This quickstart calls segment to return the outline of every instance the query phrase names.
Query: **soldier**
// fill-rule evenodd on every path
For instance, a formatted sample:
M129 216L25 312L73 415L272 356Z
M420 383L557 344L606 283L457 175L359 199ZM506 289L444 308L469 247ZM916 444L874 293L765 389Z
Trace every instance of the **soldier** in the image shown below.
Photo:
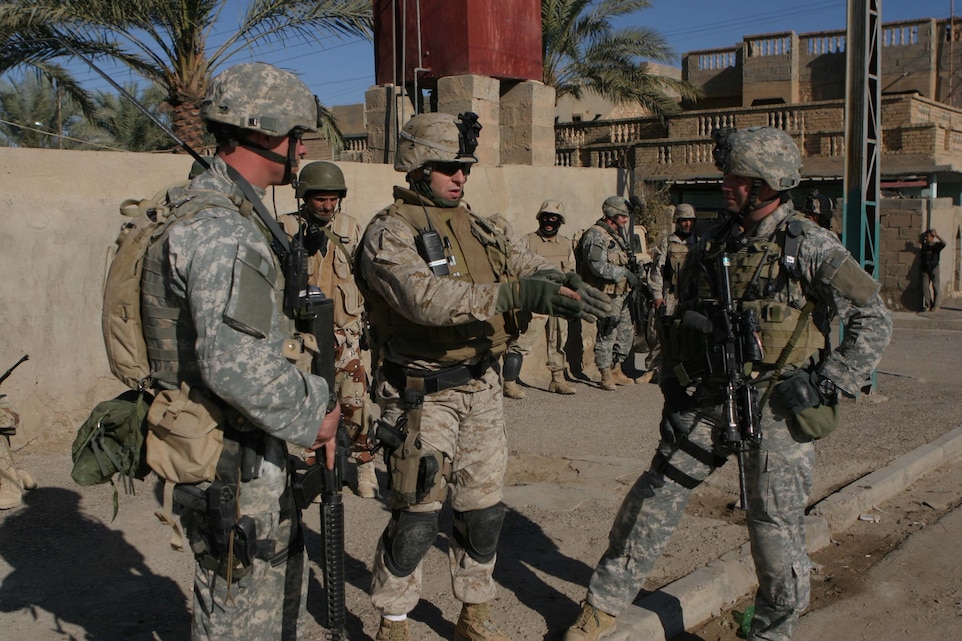
M616 390L616 385L634 385L634 380L625 375L620 365L629 355L633 346L634 328L626 301L629 290L639 284L639 277L629 269L629 249L625 229L630 214L629 205L621 196L609 196L602 205L603 217L585 231L580 240L578 251L579 272L589 284L599 289L611 297L615 315L599 322L594 351L595 363L601 374L601 388L608 391Z
M551 374L549 392L570 395L577 392L565 379L566 357L564 349L567 339L567 322L559 317L534 314L531 319L526 330L515 340L511 341L504 359L504 396L514 399L522 399L526 395L517 383L524 357L528 355L544 330L547 352L547 366ZM565 223L563 202L555 200L545 200L536 215L538 229L521 238L521 244L551 262L556 268L566 273L575 270L575 262L571 240L558 233L561 225Z
M674 232L662 240L657 249L655 258L649 272L649 286L653 296L652 313L649 318L649 353L646 359L646 367L645 382L652 381L661 361L661 348L655 325L660 317L672 315L676 306L678 282L681 268L689 249L697 241L693 233L695 218L695 210L690 204L682 203L676 206L673 214Z
M448 542L454 595L463 604L453 637L458 641L507 641L492 620L489 605L497 590L493 577L499 534L506 511L501 502L507 450L499 360L511 335L517 333L515 311L522 310L567 318L607 315L610 309L605 295L583 284L576 274L562 274L550 262L509 239L502 228L471 212L462 201L464 184L476 159L477 115L433 113L410 118L399 137L394 169L405 174L409 188L394 187L395 202L374 216L362 239L356 275L368 308L374 348L382 360L374 379L384 424L393 425L403 443L388 454L392 516L376 546L371 601L382 617L376 641L404 641L411 638L406 617L420 599L422 560L437 536L439 510L449 496L453 513L453 535Z
M923 293L923 312L937 310L940 306L941 291L940 274L940 253L947 245L939 236L934 228L925 231L920 236L920 261L921 281Z
M356 454L358 477L355 493L363 498L375 498L378 486L372 458L366 447L370 417L367 370L361 348L363 332L363 299L353 278L353 260L361 235L361 227L354 218L341 211L342 202L348 192L342 170L332 162L318 161L307 164L300 172L295 191L303 203L299 212L282 216L281 221L289 237L301 233L308 255L309 285L316 286L334 302L335 348L335 392L340 403L342 420L358 447Z
M18 507L22 505L22 497L24 490L31 490L36 488L36 483L32 477L26 470L18 469L13 459L10 438L15 435L19 424L19 415L6 395L0 393L0 509L9 509Z
M808 605L811 562L805 551L804 513L812 481L814 458L813 439L830 431L837 422L838 392L854 397L871 374L891 336L892 320L878 293L880 287L849 254L834 235L795 213L788 191L800 182L801 156L794 142L785 132L771 127L727 132L716 137L715 162L724 174L723 192L729 217L710 230L689 252L680 281L679 303L674 320L717 309L720 283L730 260L731 298L741 310L757 309L764 355L751 358L755 376L748 378L757 391L775 389L757 402L762 439L745 453L748 527L759 585L748 640L788 641L801 611ZM626 497L610 531L608 548L593 573L580 617L565 635L565 641L594 641L611 633L623 608L634 599L680 519L692 491L732 454L726 443L721 384L706 365L709 348L702 323L673 324L664 345L661 385L665 397L660 442L649 470L640 477ZM814 303L832 306L846 326L843 344L824 360L818 360L821 337L808 315ZM675 376L684 371L688 384Z
M800 212L811 221L828 230L832 230L832 226L835 207L835 203L830 197L819 194L818 190L813 190L806 198L804 205L800 208Z
M298 619L305 611L307 577L299 512L293 504L287 443L304 448L326 446L326 466L334 467L333 442L339 418L338 404L323 378L299 370L282 354L297 357L292 322L281 313L284 285L283 269L271 246L275 237L251 207L263 207L261 200L268 186L289 184L305 149L300 135L317 127L317 106L314 96L296 76L261 62L235 65L211 80L200 114L218 145L210 169L193 179L182 202L203 199L210 204L191 217L172 223L163 239L152 244L145 259L142 306L153 383L161 390L190 390L188 405L200 394L223 412L224 449L218 464L218 480L233 491L229 513L238 519L230 529L232 546L217 546L215 525L207 513L186 507L181 517L196 560L193 593L192 638L197 639L249 639L258 641L295 637Z

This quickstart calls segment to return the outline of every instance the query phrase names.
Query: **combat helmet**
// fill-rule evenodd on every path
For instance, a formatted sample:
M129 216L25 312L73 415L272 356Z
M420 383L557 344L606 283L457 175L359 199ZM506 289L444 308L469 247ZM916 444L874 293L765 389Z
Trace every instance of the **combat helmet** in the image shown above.
M477 135L482 126L477 122L477 114L466 112L456 116L446 113L421 114L413 117L407 122L400 133L394 163L395 170L406 173L419 168L430 162L443 162L477 163L478 159L474 153L477 146Z
M687 219L696 219L695 209L689 204L685 203L681 203L675 207L672 220L676 222Z
M813 190L806 198L804 205L800 210L803 214L813 217L817 221L819 225L826 228L830 228L834 214L835 206L834 200L825 195L819 194L817 190Z
M555 214L559 217L561 225L565 223L564 210L564 206L563 202L556 200L545 200L541 205L535 218L540 221L542 214L548 213Z
M715 146L713 153L716 167L724 173L738 176L755 178L765 182L770 188L777 192L787 191L800 184L802 163L800 153L797 146L790 136L783 131L772 127L761 127L742 130L731 128L718 129L714 132Z
M321 191L338 193L340 198L346 198L347 188L342 170L334 163L327 161L316 161L308 164L300 171L296 188L296 197L303 199L310 192Z
M602 211L605 218L613 219L613 218L618 215L630 216L629 204L622 196L613 195L605 199L602 206Z
M238 64L227 69L212 79L200 107L200 118L209 123L219 123L244 130L257 132L272 136L285 136L295 130L316 131L318 124L318 105L316 99L304 83L291 73L267 64L255 62Z

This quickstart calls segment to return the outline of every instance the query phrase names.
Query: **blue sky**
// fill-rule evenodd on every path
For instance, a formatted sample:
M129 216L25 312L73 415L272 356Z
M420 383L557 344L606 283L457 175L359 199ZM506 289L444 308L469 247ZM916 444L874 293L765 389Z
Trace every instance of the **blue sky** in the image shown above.
M693 0L652 0L652 7L622 20L616 26L639 25L653 28L665 38L678 57L687 51L734 46L745 36L790 30L800 33L845 28L846 0ZM361 40L332 40L319 50L316 46L291 42L285 47L262 47L248 58L233 60L239 62L250 59L272 63L297 73L319 97L324 104L331 106L363 102L364 91L374 83L373 43ZM951 16L953 0L880 0L883 22L931 17L946 18ZM78 68L77 75L87 89L110 90L109 85L92 71ZM237 22L240 9L247 0L231 0L220 18L223 23ZM107 71L117 82L137 81L136 77L125 70L107 67ZM217 34L226 32L215 27L211 43L216 44ZM956 15L962 14L962 1L955 8Z

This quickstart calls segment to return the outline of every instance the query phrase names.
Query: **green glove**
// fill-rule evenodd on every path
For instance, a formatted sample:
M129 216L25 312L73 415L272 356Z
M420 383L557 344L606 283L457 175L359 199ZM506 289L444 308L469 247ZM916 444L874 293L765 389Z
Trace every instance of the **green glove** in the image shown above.
M610 297L600 290L585 283L576 272L568 272L564 278L563 284L579 293L584 307L581 317L589 322L595 323L597 319L611 316L615 313Z
M568 318L578 318L585 308L584 304L571 298L559 294L561 284L540 278L530 277L502 284L499 289L496 306L496 311L500 313L506 311L518 309L537 313Z

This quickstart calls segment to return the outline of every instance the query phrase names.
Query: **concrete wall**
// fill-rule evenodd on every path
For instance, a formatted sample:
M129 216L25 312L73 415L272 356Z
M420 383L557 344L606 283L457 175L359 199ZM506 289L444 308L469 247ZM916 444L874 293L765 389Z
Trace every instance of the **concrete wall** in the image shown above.
M0 350L0 373L25 353L31 356L3 385L3 390L22 412L22 425L14 446L33 438L46 442L71 437L94 404L124 389L110 374L104 354L101 330L101 301L107 254L122 221L117 208L123 199L151 197L162 187L185 178L193 161L187 156L0 148L0 174L3 186L0 196L0 302L0 322L4 332ZM561 199L567 205L567 223L561 232L570 236L599 218L601 201L618 190L617 170L512 166L503 168L479 167L471 174L465 197L475 211L485 214L502 213L520 234L535 229L535 212L545 198ZM391 200L391 188L401 177L386 165L341 163L349 190L343 209L364 222ZM289 188L283 187L265 199L268 208L283 213L296 207Z

